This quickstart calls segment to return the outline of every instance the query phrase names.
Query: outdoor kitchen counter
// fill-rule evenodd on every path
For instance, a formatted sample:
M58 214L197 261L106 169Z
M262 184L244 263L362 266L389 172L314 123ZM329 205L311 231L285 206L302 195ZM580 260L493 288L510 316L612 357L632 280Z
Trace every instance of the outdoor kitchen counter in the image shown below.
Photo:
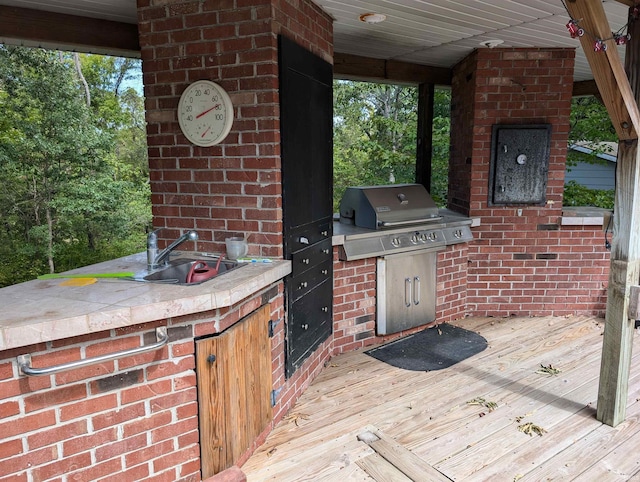
M64 279L34 280L0 289L0 351L55 340L173 317L229 307L285 277L291 270L291 261L277 260L270 263L252 263L195 286L141 282L114 278L98 278L96 283L84 286L63 286ZM68 273L138 272L146 267L146 252L73 270Z

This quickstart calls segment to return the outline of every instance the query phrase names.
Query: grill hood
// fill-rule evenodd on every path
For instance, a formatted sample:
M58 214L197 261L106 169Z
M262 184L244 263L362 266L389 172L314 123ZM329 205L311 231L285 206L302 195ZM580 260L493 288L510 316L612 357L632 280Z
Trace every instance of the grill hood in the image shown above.
M391 228L433 221L441 219L438 208L423 185L419 184L400 184L396 185L355 187L347 188L340 203L340 223L351 224L361 227L372 229Z

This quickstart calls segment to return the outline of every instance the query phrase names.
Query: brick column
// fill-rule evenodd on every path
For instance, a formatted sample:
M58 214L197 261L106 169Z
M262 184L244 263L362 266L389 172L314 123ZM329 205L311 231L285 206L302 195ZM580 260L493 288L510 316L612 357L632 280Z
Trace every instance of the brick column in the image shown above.
M480 219L481 226L473 230L477 240L469 247L468 313L472 315L560 315L577 313L602 314L605 308L608 257L599 228L560 226L573 77L574 53L572 49L480 49L462 61L454 70L452 89L452 133L449 190L449 208ZM493 124L551 124L552 128L546 202L544 206L488 206L492 128Z
M332 26L330 18L309 0L290 1L282 0L220 0L196 1L138 0L139 26L147 116L147 129L154 226L171 228L160 233L163 239L175 239L182 229L196 229L201 235L196 247L201 251L224 252L225 237L244 234L250 242L250 255L282 257L282 230L277 35L281 32L331 61L332 55ZM231 133L220 145L205 148L192 145L181 134L175 113L180 94L189 83L200 79L208 79L218 83L228 91L234 104L235 118Z

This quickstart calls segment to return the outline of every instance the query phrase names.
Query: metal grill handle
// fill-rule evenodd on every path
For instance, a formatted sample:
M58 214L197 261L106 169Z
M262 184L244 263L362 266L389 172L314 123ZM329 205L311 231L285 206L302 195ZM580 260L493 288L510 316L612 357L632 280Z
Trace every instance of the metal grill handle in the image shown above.
M410 308L411 304L412 286L412 282L411 278L406 277L408 278L405 278L405 306Z

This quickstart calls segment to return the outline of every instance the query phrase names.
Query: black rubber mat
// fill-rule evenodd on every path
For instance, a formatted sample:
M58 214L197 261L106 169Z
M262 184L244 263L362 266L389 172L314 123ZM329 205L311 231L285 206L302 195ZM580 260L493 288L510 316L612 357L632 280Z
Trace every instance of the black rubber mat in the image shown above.
M484 350L487 346L487 340L476 333L445 323L427 329L367 351L365 353L379 360L399 368L415 371L431 371L443 369L451 366Z

